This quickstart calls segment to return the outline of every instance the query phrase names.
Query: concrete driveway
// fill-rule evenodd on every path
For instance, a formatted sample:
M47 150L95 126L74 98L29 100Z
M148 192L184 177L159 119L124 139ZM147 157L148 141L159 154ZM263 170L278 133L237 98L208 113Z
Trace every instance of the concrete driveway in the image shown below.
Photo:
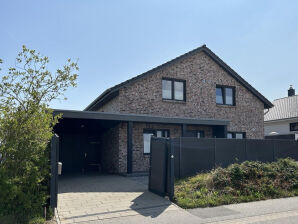
M154 219L160 216L164 216L165 213L172 212L174 213L173 218L179 213L182 224L185 217L194 218L191 214L173 204L168 200L148 191L148 177L125 177L114 175L108 175L104 176L100 175L82 175L78 176L72 176L60 178L58 188L58 205L57 209L59 218L62 224L71 223L103 223L114 219L132 216L140 216L138 218L145 218Z

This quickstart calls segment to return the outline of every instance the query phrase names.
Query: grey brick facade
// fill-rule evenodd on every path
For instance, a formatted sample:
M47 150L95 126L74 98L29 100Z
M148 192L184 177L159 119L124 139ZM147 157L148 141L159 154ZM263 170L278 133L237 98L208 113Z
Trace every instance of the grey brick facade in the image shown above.
M136 80L125 86L119 89L119 94L100 107L97 111L102 112L107 112L131 114L140 114L192 118L207 118L229 120L228 131L246 132L246 138L257 139L261 139L264 135L264 103L254 94L233 77L223 68L204 52L199 52L182 58L176 62L160 68L148 75ZM148 171L149 165L149 156L144 154L143 145L143 130L146 128L159 129L169 129L172 138L181 136L181 125L175 125L134 123L133 130L133 172ZM113 130L118 134L114 139L115 143L118 148L118 156L113 146L106 145L112 150L115 155L114 160L111 164L118 164L116 168L111 169L111 171L121 173L126 172L127 166L127 123L122 123ZM186 80L186 102L180 102L162 99L162 78L171 78ZM236 106L216 105L216 85L225 85L235 87L235 96ZM207 137L212 137L212 128L207 126L196 127L188 126L188 130L204 130Z

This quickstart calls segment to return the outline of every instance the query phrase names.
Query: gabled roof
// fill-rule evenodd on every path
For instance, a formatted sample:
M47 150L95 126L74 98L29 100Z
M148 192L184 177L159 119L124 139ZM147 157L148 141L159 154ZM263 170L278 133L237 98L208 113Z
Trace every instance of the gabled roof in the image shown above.
M270 108L274 105L267 99L239 75L223 61L208 48L204 44L202 46L180 56L174 59L152 69L135 77L121 83L110 88L105 91L90 104L84 109L86 111L95 110L119 94L119 89L130 84L131 83L136 81L144 77L148 76L152 74L160 69L172 64L186 57L200 52L204 52L210 57L229 74L246 88L252 93L260 100L264 103L264 108Z
M278 120L294 118L298 118L298 95L294 95L296 96L292 96L274 100L273 103L274 107L270 109L268 113L265 114L264 119L265 122L268 121Z

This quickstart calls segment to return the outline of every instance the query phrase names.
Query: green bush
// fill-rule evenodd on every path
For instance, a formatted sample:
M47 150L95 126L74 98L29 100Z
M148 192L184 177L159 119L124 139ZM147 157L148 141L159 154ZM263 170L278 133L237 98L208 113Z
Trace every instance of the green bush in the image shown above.
M42 218L33 218L43 216L44 208L47 204L49 196L49 187L48 189L50 175L49 156L49 143L53 135L53 127L58 121L61 115L53 116L53 112L49 107L49 103L63 94L66 89L70 86L75 86L77 75L72 73L73 70L77 70L77 64L69 60L65 66L54 74L47 70L46 66L49 62L48 57L41 57L40 54L23 46L23 50L18 54L16 67L9 68L7 75L2 76L0 83L0 194L0 217L11 217L17 223L28 223L30 219L32 223L41 223Z
M45 219L41 217L34 217L36 218L31 218L33 219L29 220L28 224L44 224L45 223Z
M19 222L26 220L32 216L43 213L43 209L49 196L48 193L47 182L49 178L49 158L47 148L48 142L52 134L50 123L53 118L46 113L31 111L30 116L37 115L40 117L33 119L21 120L22 116L22 112L16 112L10 115L10 119L2 122L1 127L2 130L6 130L13 131L13 134L8 133L4 133L6 138L5 145L1 146L5 155L5 159L0 169L0 196L1 200L0 207L0 212L5 215L9 215L13 212ZM31 128L35 126L35 130Z
M298 163L291 159L281 159L276 162L268 163L264 163L253 161L247 161L240 164L233 164L225 168L219 167L208 173L200 174L192 177L177 181L175 185L175 201L181 206L187 208L214 206L224 204L243 202L273 198L296 196L298 195Z

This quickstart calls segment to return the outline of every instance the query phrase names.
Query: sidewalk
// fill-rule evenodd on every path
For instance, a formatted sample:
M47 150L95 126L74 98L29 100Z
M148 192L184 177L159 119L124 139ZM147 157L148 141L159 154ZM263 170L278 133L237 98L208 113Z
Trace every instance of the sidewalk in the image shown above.
M288 223L298 223L298 197L289 198L277 199L262 201L228 205L211 208L202 208L192 209L186 210L200 219L200 221L196 223L233 224L262 223L264 224L267 223L281 223L279 224Z
M101 222L88 222L88 224L93 224L98 223L109 224L124 223L122 224L137 223L159 223L163 224L182 223L213 224L298 224L298 197L293 198L276 199L270 200L262 201L229 205L210 208L200 208L187 210L186 211L193 215L188 216L180 210L174 211L169 211L154 218L151 218L139 216L135 216L104 220Z

